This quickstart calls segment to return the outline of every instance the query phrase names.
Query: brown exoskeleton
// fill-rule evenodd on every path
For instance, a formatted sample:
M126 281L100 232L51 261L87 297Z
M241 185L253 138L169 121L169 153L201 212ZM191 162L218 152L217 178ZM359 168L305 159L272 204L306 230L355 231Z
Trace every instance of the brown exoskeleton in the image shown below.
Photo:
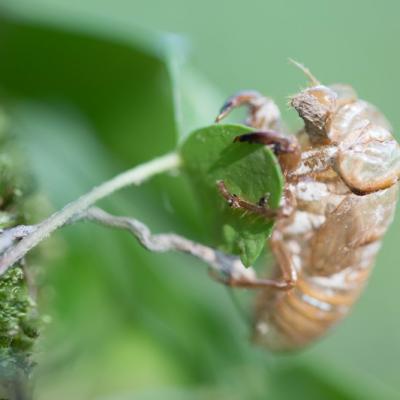
M233 206L277 220L269 243L276 265L272 279L230 278L224 282L232 286L261 289L257 295L254 322L254 337L256 342L274 350L288 350L301 348L317 339L346 315L364 287L370 273L383 236L392 220L396 204L400 171L400 147L390 132L391 128L384 116L372 105L359 99L351 87L343 85L323 86L310 74L312 85L291 98L291 104L304 121L304 128L295 136L287 136L282 131L279 110L272 100L254 92L241 92L228 99L217 118L218 122L234 108L245 104L249 109L248 124L255 128L255 132L235 138L238 143L261 143L271 147L277 155L285 178L284 199L280 210L270 210L263 204L253 204L228 192L223 182L218 183L220 194Z

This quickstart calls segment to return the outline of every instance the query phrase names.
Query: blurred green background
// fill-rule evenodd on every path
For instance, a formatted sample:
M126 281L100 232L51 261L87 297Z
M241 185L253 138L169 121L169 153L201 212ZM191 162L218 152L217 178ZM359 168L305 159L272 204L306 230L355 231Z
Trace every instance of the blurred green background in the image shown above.
M210 123L221 100L241 88L255 88L276 99L293 130L301 124L287 104L287 97L306 84L304 77L287 62L288 56L305 63L322 82L350 82L361 96L382 108L396 130L400 129L399 101L400 83L399 22L399 1L257 1L111 0L0 0L0 99L12 117L12 129L20 136L27 151L27 165L36 173L38 185L56 209L117 172L175 148L179 135L194 127ZM385 239L370 285L350 316L328 337L301 354L277 356L248 344L248 329L232 303L228 291L208 278L203 265L184 255L149 255L127 235L87 224L66 228L42 248L46 258L41 305L49 321L38 347L35 399L400 399L400 332L398 251L399 216ZM156 231L175 231L203 241L204 228L193 197L183 177L161 176L143 186L123 191L101 204L112 212L140 217ZM190 55L190 68L179 68L184 51ZM162 36L162 31L182 34L187 41L172 35Z

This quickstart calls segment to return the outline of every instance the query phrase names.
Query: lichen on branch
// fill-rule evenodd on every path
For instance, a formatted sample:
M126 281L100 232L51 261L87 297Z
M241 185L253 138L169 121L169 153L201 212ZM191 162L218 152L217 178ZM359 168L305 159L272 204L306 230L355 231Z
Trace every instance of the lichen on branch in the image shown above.
M26 270L28 266L23 262L19 262L9 269L0 278L0 384L5 379L11 379L17 369L21 369L27 374L30 370L32 365L31 354L35 340L38 335L37 324L37 316L35 302L31 295ZM10 236L10 232L20 231L26 221L25 205L30 196L34 192L31 178L25 167L20 149L14 137L9 133L7 119L5 113L0 109L0 233L0 255L6 247L13 243L14 234Z

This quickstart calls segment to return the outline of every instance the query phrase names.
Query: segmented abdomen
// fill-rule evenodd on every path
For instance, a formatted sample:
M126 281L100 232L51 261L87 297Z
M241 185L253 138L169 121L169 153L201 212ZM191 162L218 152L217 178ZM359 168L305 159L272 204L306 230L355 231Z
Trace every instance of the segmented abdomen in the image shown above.
M377 251L380 244L376 242L367 246L369 255L369 265L360 266L347 269L329 277L300 276L295 287L288 291L266 290L260 293L257 300L254 331L254 341L273 350L291 350L303 347L313 342L321 336L331 327L342 319L348 312L353 304L357 299L367 280L373 264L373 256Z

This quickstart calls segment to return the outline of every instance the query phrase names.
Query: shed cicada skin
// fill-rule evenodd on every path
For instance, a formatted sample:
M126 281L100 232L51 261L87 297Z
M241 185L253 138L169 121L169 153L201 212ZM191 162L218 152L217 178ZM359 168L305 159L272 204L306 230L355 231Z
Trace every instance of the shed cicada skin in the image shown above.
M400 147L391 134L391 127L386 119L373 105L359 99L351 87L344 85L324 86L311 76L312 85L291 98L291 104L304 122L304 128L295 136L288 136L283 132L278 108L271 100L256 92L241 92L230 98L222 108L218 121L236 106L245 105L249 108L248 124L255 128L255 132L236 138L237 142L262 143L271 147L277 155L285 176L284 196L281 209L275 212L276 224L268 244L276 261L272 279L259 279L250 283L243 279L230 279L228 283L233 286L257 288L253 335L256 342L272 350L290 350L299 349L313 342L346 316L367 282L383 237L393 218L396 204L400 171ZM246 208L246 200L242 198L241 207ZM249 206L247 212L255 212ZM224 197L229 198L225 188Z

